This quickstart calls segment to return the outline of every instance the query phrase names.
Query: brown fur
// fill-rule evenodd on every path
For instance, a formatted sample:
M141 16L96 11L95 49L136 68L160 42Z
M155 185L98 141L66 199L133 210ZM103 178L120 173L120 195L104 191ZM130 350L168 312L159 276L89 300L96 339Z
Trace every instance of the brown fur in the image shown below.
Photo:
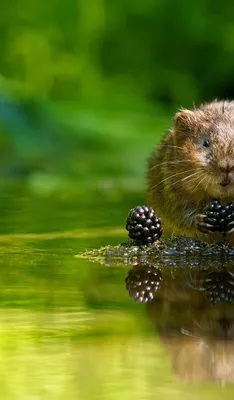
M234 200L234 101L219 102L215 101L191 111L182 109L175 116L173 125L160 144L154 151L149 160L148 167L148 204L155 209L156 214L161 217L164 228L165 234L185 234L189 236L198 236L202 239L211 241L219 239L219 235L213 234L208 236L198 233L195 226L195 218L197 214L203 214L205 208L212 199L218 199L222 205ZM204 139L209 139L211 146L207 148L203 146ZM230 185L222 186L227 177L231 180ZM230 234L231 242L234 235Z

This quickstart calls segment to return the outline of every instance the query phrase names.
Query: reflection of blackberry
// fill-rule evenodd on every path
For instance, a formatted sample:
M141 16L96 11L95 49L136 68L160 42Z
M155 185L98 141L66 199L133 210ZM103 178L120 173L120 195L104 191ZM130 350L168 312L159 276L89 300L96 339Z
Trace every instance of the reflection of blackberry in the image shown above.
M145 302L143 303L150 302L154 298L155 294L159 289L161 284L162 279L162 275L161 271L153 266L147 266L143 264L139 264L131 269L128 273L128 275L125 281L126 283L126 288L129 293L129 296L137 302Z
M221 301L229 302L229 303L233 302L234 296L234 274L225 270L220 271L216 271L210 272L204 280L202 285L205 290L205 293L211 303L216 304Z
M152 244L160 238L162 234L162 227L160 221L155 214L154 210L145 206L137 206L129 212L126 222L126 228L129 232L129 237L135 241L139 244Z
M218 200L213 200L209 205L206 210L205 212L206 216L204 220L207 223L213 226L209 229L214 232L214 231L225 232L229 230L228 224L234 221L234 203L230 203L224 206L221 205Z

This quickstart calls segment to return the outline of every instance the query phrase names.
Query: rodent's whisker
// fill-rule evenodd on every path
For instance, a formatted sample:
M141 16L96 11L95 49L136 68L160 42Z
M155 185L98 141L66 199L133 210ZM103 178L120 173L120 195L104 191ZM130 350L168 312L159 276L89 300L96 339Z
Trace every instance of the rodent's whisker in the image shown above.
M203 179L207 179L207 178L206 174L198 183L195 187L194 190L195 191L200 184L205 180Z
M162 147L175 148L183 150L183 147L178 146L174 145L160 144L159 143L158 147Z
M187 174L187 173L195 170L195 174L194 175L199 172L202 173L199 171L197 171L197 168L191 168L193 169L189 169L185 171L179 172L178 172L175 174L170 176L165 179L164 179L156 185L151 188L152 191L156 186L157 186L164 182L166 182L166 181L182 174ZM180 178L178 181L174 182L170 185L168 186L171 187L178 183L181 183L182 180ZM193 175L192 173L191 178Z
M206 191L210 182L211 182L211 178L209 177L208 177L206 185L205 190Z
M189 172L196 170L197 172L197 168L193 168L188 170L182 171L180 172L172 175L162 180L158 183L149 189L152 190L159 185L164 182L172 178L180 175Z
M207 190L208 186L211 182L212 185L213 181L213 178L209 177L207 183L205 190L206 192Z
M204 177L204 178L199 181L199 182L193 190L193 194L194 193L199 185L206 179L207 179L207 181L206 185L204 189L204 192L206 192L208 188L209 185L213 182L213 178L205 176Z
M192 177L198 174L199 173L201 173L202 167L200 167L198 171L194 173L189 175L181 180L182 181L184 181L190 178L191 177Z
M200 170L198 171L197 171L189 175L184 178L177 181L178 182L176 183L181 182L190 178L193 178L194 176L202 173L202 171ZM172 183L172 185L170 187L174 185ZM187 172L190 170L185 171ZM195 179L198 177L194 178ZM194 179L190 179L192 180Z
M189 178L191 179L186 182L188 183L192 182L196 179L199 179L201 174L202 175L203 175L202 171L197 171L196 173L192 174L185 178L185 179ZM179 183L181 184L182 180L184 180L183 178L181 181L181 179L177 181L172 183L168 188L170 188ZM197 174L200 173L200 175ZM194 175L199 175L197 176Z
M184 163L189 162L193 162L193 160L189 159L185 159L187 160L183 160L167 161L154 165L151 169L150 167L149 171L151 171L156 168L163 165L170 164Z
M197 184L193 189L191 192L192 193L194 193L199 185L204 179L202 178L206 178L204 176L204 172L203 174L204 171L200 171L200 175L196 176L194 180L194 181L198 179L200 179L200 180ZM193 180L194 179L191 179L191 183Z

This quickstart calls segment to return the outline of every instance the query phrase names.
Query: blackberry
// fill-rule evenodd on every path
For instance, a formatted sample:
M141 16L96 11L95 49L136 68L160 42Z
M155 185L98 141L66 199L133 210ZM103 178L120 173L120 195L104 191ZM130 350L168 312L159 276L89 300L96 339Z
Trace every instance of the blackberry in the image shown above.
M133 209L131 209L128 215L126 222L126 228L129 232L128 236L132 239L139 244L152 244L160 238L162 234L162 228L160 219L156 217L154 210L145 206L138 206Z
M205 212L206 217L204 218L204 222L212 226L210 230L214 232L217 231L222 232L226 232L230 230L230 225L229 225L232 221L234 224L234 203L232 202L224 206L221 205L218 200L213 200L206 209Z
M146 303L152 301L156 293L160 288L162 279L162 275L161 271L153 266L142 264L138 264L129 270L127 278L125 279L126 287L127 291L129 292L129 296L139 303L142 302Z
M204 280L202 286L205 291L207 297L212 304L216 304L222 301L232 303L234 298L234 274L225 270L220 271L215 271L208 273L206 278Z

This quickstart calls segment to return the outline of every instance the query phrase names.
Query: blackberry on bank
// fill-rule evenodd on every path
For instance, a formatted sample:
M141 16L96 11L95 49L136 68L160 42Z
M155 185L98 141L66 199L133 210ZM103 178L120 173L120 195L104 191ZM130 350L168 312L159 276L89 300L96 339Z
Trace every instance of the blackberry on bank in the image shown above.
M139 264L134 267L128 272L128 276L125 280L126 286L127 291L129 292L129 296L137 302L142 302L146 303L152 301L157 291L160 289L162 280L162 275L161 271L153 266L148 266L144 264Z
M162 234L162 227L160 219L156 216L154 210L145 206L138 206L132 209L131 209L128 215L126 222L126 228L129 232L128 236L132 239L139 244L152 244L160 238Z

